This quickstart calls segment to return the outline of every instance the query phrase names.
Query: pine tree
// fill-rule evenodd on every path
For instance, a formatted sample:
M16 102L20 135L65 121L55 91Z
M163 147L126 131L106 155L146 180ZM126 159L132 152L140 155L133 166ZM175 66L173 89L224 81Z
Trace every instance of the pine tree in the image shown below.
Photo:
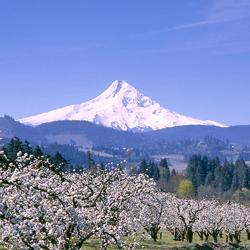
M204 185L207 172L207 167L208 161L207 156L204 156L202 160L201 159L200 154L197 159L197 164L195 172L195 176L197 188L202 185Z
M43 153L38 145L37 145L34 151L33 150L33 155L37 158L41 157L43 154Z
M205 180L205 186L208 186L212 185L215 179L214 173L215 165L213 161L213 160L210 159L208 162L207 169L207 174Z
M235 168L237 169L238 175L238 186L239 184L238 188L242 188L246 187L247 189L249 181L248 176L248 169L243 159L240 160L237 160L235 163Z
M156 181L158 181L160 178L160 174L159 169L156 163L154 166L153 180L154 179Z
M170 180L170 172L166 158L165 158L161 160L159 166L160 177L163 178L165 178L167 182L168 181Z
M17 153L21 151L22 152L24 152L23 144L18 137L13 137L15 138L12 138L7 146L7 147L4 148L5 151L4 151L7 156L9 160L13 161L14 160L17 158Z
M174 167L171 171L171 173L170 177L172 178L176 176L177 174L175 169Z
M138 172L138 173L142 173L147 174L148 168L147 162L146 161L144 157L139 167Z
M89 151L87 151L86 153L87 159L87 163L89 171L90 170L92 166L93 161L92 156L93 158L93 154Z
M32 148L30 144L27 140L26 138L25 141L23 145L23 149L25 153L28 153L28 155L32 154Z
M68 161L62 157L62 155L57 151L55 155L53 155L55 156L51 158L51 160L54 165L54 170L58 172L61 171L66 171L67 169L67 167L69 163L69 161Z
M186 175L187 179L191 181L196 190L197 190L198 186L197 188L196 176L195 173L196 175L196 169L198 165L199 159L200 158L196 155L193 155L193 156L189 158L189 160L186 170Z

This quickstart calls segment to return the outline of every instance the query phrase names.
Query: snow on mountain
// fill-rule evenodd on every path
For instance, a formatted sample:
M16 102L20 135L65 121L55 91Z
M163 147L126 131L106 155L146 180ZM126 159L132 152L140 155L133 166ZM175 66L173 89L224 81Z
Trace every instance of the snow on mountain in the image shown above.
M188 117L169 110L162 107L155 101L148 97L142 94L136 89L123 80L121 81L115 80L109 88L100 95L92 100L78 105L72 105L45 113L26 118L20 119L19 122L29 125L37 126L44 123L62 120L84 120L121 130L145 131L154 130L170 127L186 125L211 125L225 127L225 126L216 122L207 120L204 121Z

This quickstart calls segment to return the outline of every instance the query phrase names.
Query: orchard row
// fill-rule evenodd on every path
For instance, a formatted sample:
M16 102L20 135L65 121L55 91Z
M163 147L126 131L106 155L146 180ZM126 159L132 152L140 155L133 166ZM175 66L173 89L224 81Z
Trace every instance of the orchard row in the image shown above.
M146 175L142 174L135 176L127 175L122 172L122 166L118 165L114 170L109 172L102 170L94 172L72 173L66 173L60 170L60 166L56 166L44 155L37 157L20 151L15 160L9 160L3 151L0 151L0 242L8 249L23 249L36 250L40 249L53 250L81 249L89 238L98 238L100 243L100 249L106 249L108 245L116 245L122 248L132 248L143 241L143 237L130 243L125 240L123 236L135 235L138 229L144 228L153 240L157 241L157 235L160 229L166 229L172 232L176 240L185 240L192 242L194 232L207 239L210 234L216 242L219 234L225 234L239 242L241 231L250 229L250 217L249 209L239 204L226 203L221 205L215 200L208 200L180 199L173 195L156 188L155 182Z

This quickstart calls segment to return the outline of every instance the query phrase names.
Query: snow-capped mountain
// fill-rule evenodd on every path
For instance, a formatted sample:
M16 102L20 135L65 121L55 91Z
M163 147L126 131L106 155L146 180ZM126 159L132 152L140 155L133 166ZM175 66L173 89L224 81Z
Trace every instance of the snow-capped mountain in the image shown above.
M88 121L117 129L124 130L142 131L155 130L169 127L185 125L211 125L225 127L225 126L216 122L207 120L204 121L188 117L169 110L162 107L155 101L139 92L139 91L123 80L121 81L115 80L109 88L100 95L92 100L76 105L72 105L45 113L30 117L21 119L19 121L24 124L36 126L44 123L62 120L83 120Z

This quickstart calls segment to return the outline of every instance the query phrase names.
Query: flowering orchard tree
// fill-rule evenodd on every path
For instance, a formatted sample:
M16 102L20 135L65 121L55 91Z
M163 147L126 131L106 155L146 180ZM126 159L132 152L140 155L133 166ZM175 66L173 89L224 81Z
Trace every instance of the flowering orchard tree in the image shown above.
M45 249L49 250L70 249L80 249L83 245L85 241L91 237L100 237L100 249L106 249L107 245L111 244L115 244L121 247L127 246L126 242L121 241L120 237L133 231L133 225L132 220L128 215L128 209L130 200L148 189L153 184L143 174L135 177L122 174L120 167L110 172L104 172L75 174L65 174L54 167L46 157L36 158L31 155L19 153L16 161L9 161L2 151L1 153L0 176L0 243L4 244L8 249Z
M93 182L90 187L91 187L93 194L89 201L89 212L90 220L95 222L96 225L95 230L95 236L99 237L101 246L101 249L105 249L108 245L112 245L116 244L120 247L132 247L132 245L128 245L119 238L122 236L132 234L134 231L134 226L133 219L129 210L131 200L145 192L154 184L143 175L133 176L129 176L122 173L120 167L110 172L99 174L98 173L93 176ZM86 175L88 176L83 182L87 182L89 178L89 174Z
M249 209L240 204L228 202L229 203L227 203L223 205L224 213L225 214L223 218L223 231L227 233L230 240L233 241L233 237L239 244L240 240L240 234L242 231L247 229L247 225L246 223L248 219L249 215Z
M211 206L211 202L204 199L199 201L198 200L188 199L180 199L173 195L171 195L168 200L169 204L169 205L166 212L166 218L169 218L169 220L171 224L175 234L174 236L176 240L177 238L177 231L181 237L182 241L186 236L186 239L190 244L193 240L193 229L195 222L197 222L199 218L200 213L204 210L209 208ZM168 228L169 226L169 222L166 221L167 225Z
M245 220L245 224L247 236L247 239L250 240L250 209L249 207L244 209L246 210L245 213L246 215Z
M1 196L1 242L5 244L8 249L18 247L20 249L78 249L82 243L94 233L89 229L92 225L86 216L83 216L84 208L76 208L74 204L74 198L67 192L72 183L65 178L64 174L54 170L53 165L50 164L47 159L37 159L26 154L22 156L20 151L17 159L13 162L8 161L3 154L2 158L2 162L0 170ZM87 200L91 196L90 192L83 192L84 199ZM78 240L72 241L73 237Z
M144 228L154 241L157 241L157 235L163 224L163 209L166 205L166 200L167 196L161 191L152 186L151 190L149 189L145 192L141 193L141 194L138 198L134 199L134 203L132 204L131 202L132 209L131 207L131 211L133 211L134 215L134 219L136 224L140 228Z
M218 235L222 233L223 227L223 219L226 215L225 210L223 205L219 205L217 201L213 201L212 200L210 206L200 212L198 220L197 220L194 225L195 231L202 239L204 234L205 240L208 241L208 239L209 235L213 237L214 242L218 242Z

